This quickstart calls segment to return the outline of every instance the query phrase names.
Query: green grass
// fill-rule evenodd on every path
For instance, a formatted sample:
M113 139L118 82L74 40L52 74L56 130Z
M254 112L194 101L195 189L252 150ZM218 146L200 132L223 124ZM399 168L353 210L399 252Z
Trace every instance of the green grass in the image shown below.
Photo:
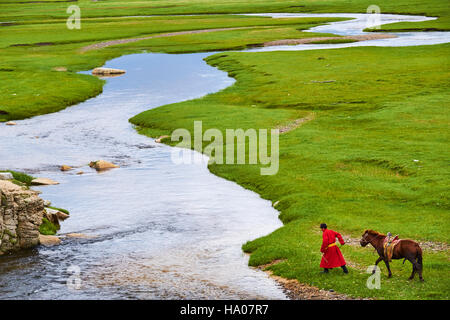
M35 178L27 174L10 170L0 170L0 172L10 172L13 176L14 180L11 182L13 182L17 184L29 187L31 185L31 181Z
M54 235L57 233L58 229L58 227L48 220L49 219L43 218L42 223L39 228L39 232L44 235Z
M64 213L69 215L70 213L68 210L64 209L51 206L48 206L48 208L56 210Z
M207 58L208 63L228 72L238 81L231 87L200 99L161 107L141 113L131 119L141 133L153 136L169 134L176 128L185 128L192 131L193 119L203 121L203 129L217 128L223 132L228 128L274 128L313 113L316 117L301 127L280 136L280 170L276 176L261 176L257 165L209 165L211 172L257 192L273 202L279 201L280 218L285 225L271 234L245 244L243 250L251 253L250 265L256 266L278 259L286 259L284 263L271 267L276 274L353 296L386 299L448 299L450 284L448 277L448 252L424 251L424 283L406 281L412 269L409 263L393 262L394 278L388 279L383 265L382 289L373 291L366 288L366 268L375 262L376 256L370 248L343 246L344 256L359 267L346 276L336 271L326 277L319 274L321 236L317 231L319 223L326 222L333 228L353 237L359 237L367 228L398 233L402 238L449 243L448 157L449 121L447 109L450 83L448 64L449 45L403 48L354 48L320 51L252 53L221 53ZM330 79L336 80L331 83L316 82Z
M151 1L133 0L116 0L102 1L80 0L76 3L81 7L82 17L87 18L113 17L143 15L207 14L213 13L220 14L226 13L273 12L295 12L320 13L339 12L343 13L352 12L364 13L370 5L377 4L380 8L382 13L398 13L434 16L439 17L438 21L431 24L442 30L449 30L450 24L450 9L446 1L438 0L399 0L395 1L387 0L379 0L375 3L371 0L304 0L300 2L296 0L283 0L279 1L263 0L162 0ZM14 3L10 1L0 2L2 21L17 21L14 23L32 23L38 21L49 21L62 20L68 17L66 11L68 3L55 3L50 1L46 4L41 2L38 6L32 3ZM429 26L430 22L408 24L409 28L417 29L423 26Z

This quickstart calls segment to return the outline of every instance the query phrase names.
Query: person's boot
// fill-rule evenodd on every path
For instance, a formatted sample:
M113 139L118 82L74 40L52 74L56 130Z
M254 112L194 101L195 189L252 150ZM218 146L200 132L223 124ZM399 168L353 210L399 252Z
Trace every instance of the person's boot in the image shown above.
M321 273L327 274L328 272L329 274L329 270L326 268L324 268L324 269Z
M347 265L344 265L340 267L342 268L344 273L347 274L348 274L349 271L348 270L346 266Z

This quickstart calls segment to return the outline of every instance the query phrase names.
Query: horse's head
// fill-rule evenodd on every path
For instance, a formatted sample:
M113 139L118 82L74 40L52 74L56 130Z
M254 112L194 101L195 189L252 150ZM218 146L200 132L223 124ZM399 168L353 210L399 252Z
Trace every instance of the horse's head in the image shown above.
M369 230L365 230L365 232L364 232L360 241L360 245L363 247L367 246L370 242Z

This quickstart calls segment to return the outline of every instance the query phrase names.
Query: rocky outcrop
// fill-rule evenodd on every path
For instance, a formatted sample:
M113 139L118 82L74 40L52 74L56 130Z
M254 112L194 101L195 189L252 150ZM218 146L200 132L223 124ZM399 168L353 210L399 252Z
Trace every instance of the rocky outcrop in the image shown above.
M38 196L38 192L21 187L9 181L4 180L0 180L0 197L1 201L0 206L0 255L9 252L25 248L30 248L39 244L39 227L42 222L44 212L44 201Z

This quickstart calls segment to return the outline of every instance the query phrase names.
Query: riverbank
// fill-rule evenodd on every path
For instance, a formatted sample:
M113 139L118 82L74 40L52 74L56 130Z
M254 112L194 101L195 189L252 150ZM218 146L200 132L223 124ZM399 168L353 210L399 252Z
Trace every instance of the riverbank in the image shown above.
M250 266L260 266L281 258L285 261L268 267L275 275L356 297L371 297L385 299L447 299L449 283L445 275L448 271L448 251L425 251L424 266L427 275L424 284L406 281L412 266L393 262L394 278L388 279L383 274L381 290L369 290L365 285L367 277L364 267L373 264L377 258L370 249L344 245L342 249L349 262L360 267L351 269L347 277L337 270L328 275L318 274L320 235L313 233L324 220L333 228L356 238L369 228L386 232L393 230L404 238L448 243L448 229L445 165L447 147L445 105L448 100L449 76L441 67L446 63L450 45L443 45L400 48L355 48L301 52L221 53L207 58L208 63L226 71L238 81L231 87L201 99L160 107L143 113L131 119L141 133L154 137L169 134L177 128L193 129L192 118L202 122L203 129L216 128L223 132L228 128L274 128L315 113L314 119L280 136L280 170L276 176L260 176L259 166L237 165L210 165L211 172L257 192L274 203L285 226L267 236L243 245L244 252L251 253ZM335 82L320 83L332 77Z

